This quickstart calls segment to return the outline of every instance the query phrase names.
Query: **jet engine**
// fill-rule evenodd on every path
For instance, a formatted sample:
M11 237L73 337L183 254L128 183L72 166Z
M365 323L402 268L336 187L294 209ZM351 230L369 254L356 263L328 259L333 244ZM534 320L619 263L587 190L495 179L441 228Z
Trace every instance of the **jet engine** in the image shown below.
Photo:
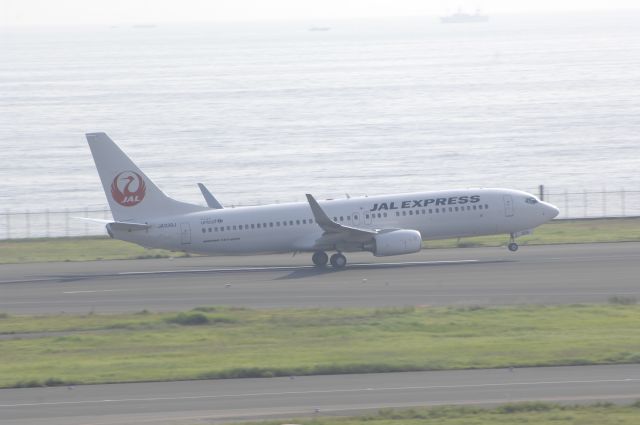
M407 254L420 251L422 245L421 234L415 230L400 229L389 232L381 233L374 236L373 240L365 245L365 250L372 252L376 256L389 256Z

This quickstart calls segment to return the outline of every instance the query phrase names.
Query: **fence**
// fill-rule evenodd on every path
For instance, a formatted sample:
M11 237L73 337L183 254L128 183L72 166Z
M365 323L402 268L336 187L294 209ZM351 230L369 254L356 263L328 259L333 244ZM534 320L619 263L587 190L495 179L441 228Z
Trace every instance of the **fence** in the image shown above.
M60 237L106 235L104 225L74 218L79 217L110 220L112 216L107 206L99 209L87 207L83 209L66 209L62 211L28 211L16 212L8 210L0 213L0 239L12 239L42 237ZM554 190L548 191L542 186L534 190L529 190L530 193L537 193L540 198L557 206L561 211L558 218L592 218L640 216L640 191L616 190L584 191Z

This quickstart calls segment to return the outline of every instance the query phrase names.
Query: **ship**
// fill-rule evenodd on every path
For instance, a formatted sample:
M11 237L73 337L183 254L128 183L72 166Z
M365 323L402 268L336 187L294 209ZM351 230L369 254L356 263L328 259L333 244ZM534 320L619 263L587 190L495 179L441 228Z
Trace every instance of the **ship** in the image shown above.
M489 17L480 13L480 10L476 10L475 14L466 13L459 9L457 12L451 15L440 17L441 23L484 23L489 21Z

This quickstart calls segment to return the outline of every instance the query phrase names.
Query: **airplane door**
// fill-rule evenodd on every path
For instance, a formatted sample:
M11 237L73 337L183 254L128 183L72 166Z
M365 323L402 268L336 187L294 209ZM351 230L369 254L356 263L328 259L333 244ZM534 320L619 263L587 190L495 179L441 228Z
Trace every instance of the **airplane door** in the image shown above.
M504 202L505 216L508 217L512 217L514 214L513 203L512 196L510 195L504 195L503 198Z
M191 233L190 224L188 223L182 223L180 224L181 234L181 243L184 244L191 244Z

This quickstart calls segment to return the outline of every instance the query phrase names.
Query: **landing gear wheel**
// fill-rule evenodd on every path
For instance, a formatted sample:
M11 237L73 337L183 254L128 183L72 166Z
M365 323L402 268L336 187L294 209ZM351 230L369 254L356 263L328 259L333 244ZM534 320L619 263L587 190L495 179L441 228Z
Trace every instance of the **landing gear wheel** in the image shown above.
M316 251L312 256L312 262L317 266L324 266L327 264L328 260L328 255L323 251Z
M330 261L331 265L336 269L339 269L345 267L347 261L345 256L340 253L336 253L331 256Z
M509 242L508 249L512 252L513 252L517 251L519 247L517 243L513 242L511 242L510 244Z

